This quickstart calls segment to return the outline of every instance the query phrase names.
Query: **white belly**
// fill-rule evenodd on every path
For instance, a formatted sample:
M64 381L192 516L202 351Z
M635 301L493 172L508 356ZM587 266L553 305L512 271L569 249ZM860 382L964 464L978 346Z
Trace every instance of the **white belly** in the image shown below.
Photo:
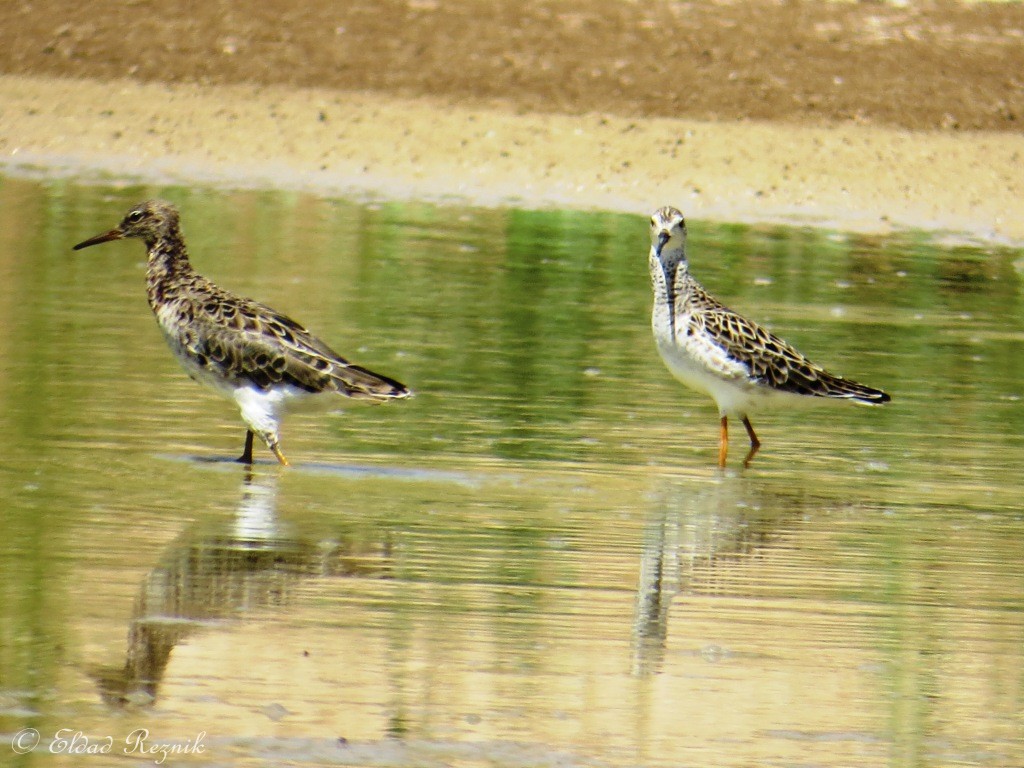
M721 416L742 417L767 409L794 405L819 399L776 390L750 380L748 366L731 358L718 347L699 337L691 337L684 343L674 343L655 333L658 350L664 362L674 377L688 387L713 398Z
M292 386L277 386L263 391L254 385L228 379L221 375L216 366L202 366L185 346L179 336L162 326L167 343L183 368L193 380L207 387L228 400L236 403L246 424L258 435L265 440L269 437L276 443L281 416L301 402L308 400L328 400L324 397L313 398L309 392Z

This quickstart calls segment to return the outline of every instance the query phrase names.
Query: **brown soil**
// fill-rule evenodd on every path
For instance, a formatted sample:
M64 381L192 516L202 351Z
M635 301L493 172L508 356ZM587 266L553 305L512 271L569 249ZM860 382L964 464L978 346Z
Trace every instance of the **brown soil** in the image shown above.
M917 129L1019 131L1024 115L1024 9L1020 3L914 3L910 6L872 2L631 2L627 0L338 0L193 2L189 0L25 0L7 5L0 19L0 74L197 83L207 85L258 84L438 97L448 102L501 103L518 111L728 120L745 118L819 124L854 122Z

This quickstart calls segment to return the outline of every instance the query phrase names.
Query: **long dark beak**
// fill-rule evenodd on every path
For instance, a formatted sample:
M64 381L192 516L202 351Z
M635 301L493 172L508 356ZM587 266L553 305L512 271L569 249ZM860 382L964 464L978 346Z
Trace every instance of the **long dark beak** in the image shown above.
M73 250L78 250L98 244L115 240L124 238L124 236L120 229L114 229L107 232L88 239L73 246Z
M670 233L663 231L658 234L657 243L655 249L656 254L660 259L661 252L666 244L670 238Z

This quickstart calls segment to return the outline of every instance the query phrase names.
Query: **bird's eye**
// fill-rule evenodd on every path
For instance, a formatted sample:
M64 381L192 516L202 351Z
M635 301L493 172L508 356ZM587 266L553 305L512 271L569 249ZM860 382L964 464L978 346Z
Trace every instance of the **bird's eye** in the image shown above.
M128 221L132 223L137 223L143 219L144 215L143 211L137 210L130 213L128 217Z

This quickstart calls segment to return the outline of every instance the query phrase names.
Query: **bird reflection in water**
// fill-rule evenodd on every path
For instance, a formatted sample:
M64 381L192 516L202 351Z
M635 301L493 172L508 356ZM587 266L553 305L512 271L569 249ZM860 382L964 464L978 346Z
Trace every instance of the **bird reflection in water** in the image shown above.
M715 581L725 569L734 569L750 561L750 556L772 545L780 524L779 510L786 510L782 517L790 518L801 513L807 501L773 495L737 476L694 489L692 483L667 481L652 494L652 505L644 531L632 634L632 670L635 675L657 674L661 671L665 658L669 629L669 612L673 599L680 594L699 594L715 590Z
M363 538L358 545L338 539L324 540L281 521L277 514L277 473L258 476L247 470L241 489L241 497L234 519L214 531L189 529L170 544L160 562L142 582L129 625L126 658L123 667L98 669L93 673L104 701L113 706L152 706L175 646L210 623L271 607L287 607L297 585L304 580L351 576L387 578L391 570L387 540L367 545Z

